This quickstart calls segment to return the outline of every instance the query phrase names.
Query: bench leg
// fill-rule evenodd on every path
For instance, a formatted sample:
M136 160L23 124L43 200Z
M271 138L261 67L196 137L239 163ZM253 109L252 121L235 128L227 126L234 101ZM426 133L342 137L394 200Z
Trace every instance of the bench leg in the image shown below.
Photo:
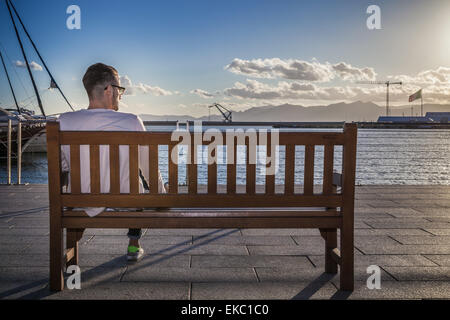
M66 246L68 250L73 249L73 254L72 258L67 260L67 262L66 266L74 265L78 265L79 261L79 257L78 242L82 237L84 230L85 229L67 229L66 238Z
M354 241L353 226L346 228L345 222L340 234L341 244L341 249L340 280L340 289L346 291L354 291Z
M60 223L58 223L55 221L51 221L50 224L50 291L60 291L64 289L63 267L64 267L63 261L64 257L63 248L63 230Z
M336 274L338 271L338 266L337 262L333 259L332 254L333 249L337 248L337 230L335 229L327 229L322 233L325 240L325 272L327 273Z

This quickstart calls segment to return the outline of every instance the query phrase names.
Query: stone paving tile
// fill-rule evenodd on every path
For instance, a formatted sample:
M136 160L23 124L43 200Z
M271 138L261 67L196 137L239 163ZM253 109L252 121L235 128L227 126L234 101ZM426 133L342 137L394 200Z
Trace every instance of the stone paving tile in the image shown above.
M279 236L288 235L313 236L317 235L320 236L320 233L318 229L241 229L241 233L246 236L263 236L261 235L270 236Z
M428 223L430 222L427 217L390 217L388 218L367 218L363 219L363 221L370 225L373 223Z
M355 200L377 200L381 199L378 194L364 193L355 193Z
M80 254L79 261L80 267L94 267L98 266L109 267L124 267L134 264L127 262L125 253L121 255L99 254ZM190 256L186 255L154 255L145 253L143 258L139 262L140 265L168 266L189 267L190 263Z
M5 216L10 217L23 217L29 214L39 213L42 215L37 216L38 218L45 217L49 220L48 202L36 204L34 203L19 204L21 203L7 204L1 204L0 206L2 209L1 215L5 217ZM14 201L12 198L10 202Z
M443 199L440 195L435 193L420 194L414 193L416 194L409 194L411 193L405 194L399 194L381 193L376 195L379 197L377 198L382 199L392 200L395 201L396 199L415 200L424 200L422 199L429 200L433 199L437 200L441 200Z
M202 243L205 241L211 241L210 244L238 245L296 245L291 236L236 236L232 236L222 237L215 239L211 237L203 237L199 238L194 235L193 244L197 244Z
M403 244L426 244L449 245L450 243L450 236L436 236L432 235L424 236L414 236L395 235L393 238Z
M145 236L141 239L141 243L146 245L161 244L191 244L192 236L165 236L161 235L159 236ZM89 240L89 245L98 245L115 244L119 244L128 243L128 238L125 234L120 236L95 236Z
M320 245L308 243L309 244L304 244L296 246L247 246L251 256L252 255L319 255L324 254L324 245Z
M149 254L162 254L166 255L185 254L191 255L196 254L205 254L228 255L248 255L246 247L237 245L233 246L225 245L174 245L150 244L146 246L143 242L144 251ZM125 240L123 244L99 245L94 245L88 244L80 247L80 252L91 254L101 253L102 254L125 254L127 249L127 243Z
M386 228L417 228L426 229L431 228L435 229L442 228L450 228L450 224L445 222L432 222L426 221L422 222L418 221L417 222L409 221L411 222L405 221L397 221L394 219L390 221L363 221L368 225L373 228L379 229Z
M192 267L268 267L290 268L295 266L301 268L310 268L312 265L308 258L304 256L280 256L276 255L272 256L209 256L206 255L200 256L193 255L191 263Z
M15 299L41 299L50 295L51 293L48 288L48 279L42 279L35 281L24 281L4 282L0 282L0 299L6 299L10 300Z
M413 208L406 207L403 207L399 208L382 208L382 212L384 212L394 217L399 217L397 218L406 217L422 217L426 214L423 211L419 211L418 208L413 209Z
M355 230L355 263L358 282L354 293L346 296L335 289L339 284L339 275L324 279L324 242L317 229L148 229L142 240L147 255L137 264L128 264L125 259L127 229L87 229L80 245L80 263L82 271L83 290L78 292L66 290L60 295L51 294L48 290L48 220L47 185L27 187L27 195L33 198L33 203L22 201L10 202L24 193L24 188L9 187L10 193L0 186L0 196L7 194L8 201L0 209L0 297L11 298L15 297L56 299L64 297L93 299L110 297L139 299L139 291L143 297L149 285L162 286L149 294L148 299L178 295L182 299L193 298L208 294L207 299L215 297L222 299L228 295L235 300L232 294L245 297L271 296L282 299L297 298L363 299L372 297L377 299L420 298L449 298L450 246L450 186L356 186ZM365 281L368 276L366 269L369 264L381 265L383 272L382 290L368 290ZM118 282L127 271L151 281L160 279L164 282ZM197 238L195 245L182 245L186 240ZM318 277L305 281L298 280L308 276L307 270L313 270L308 274ZM301 245L289 245L283 242L294 240ZM255 271L263 276L264 282L259 282ZM391 275L402 281L386 281ZM20 215L2 217L9 212ZM279 282L265 281L278 278L283 279ZM228 281L229 276L242 280ZM258 288L267 288L262 292L254 292ZM239 270L238 274L232 274L234 269ZM228 289L221 292L220 287ZM185 273L191 274L185 279ZM192 285L192 295L189 289Z
M355 281L355 289L352 293L340 291L337 291L331 299L341 300L350 299L379 299L383 300L408 299L450 299L450 281L406 281L402 282L394 281L381 281L381 289L368 289L366 281ZM339 286L339 279L336 277L331 281L337 286Z
M367 267L371 265L377 265L381 267L388 266L438 266L437 264L429 260L434 260L432 259L428 259L420 255L416 255L412 254L413 255L355 255L354 264L358 266L363 266ZM323 268L325 264L325 258L323 255L319 256L308 256L315 266L319 268Z
M423 219L429 217L430 215L419 211L413 210L409 208L373 208L369 209L365 209L364 211L355 211L355 220L374 219L380 219L378 220L397 218L410 218L414 219L416 218Z
M388 266L384 267L386 271L392 275L396 280L403 281L440 280L450 281L450 267L394 267Z
M450 223L450 217L446 216L448 217L437 217L433 216L431 217L430 217L425 218L431 222L443 222Z
M379 244L375 243L370 244L360 244L356 247L366 255L375 254L423 254L450 254L450 245L404 245L400 244L396 245L378 245Z
M27 251L35 253L33 252L35 251L29 250L31 244L15 243L0 243L0 253L5 254L14 254L23 253Z
M405 200L407 199L399 199L394 201L396 202L404 207L415 206L413 207L421 208L419 207L433 208L448 207L450 204L449 200L436 199L432 200L422 199L419 200L415 199Z
M101 235L121 235L126 236L128 231L128 229L105 229L89 228L91 229L86 229L83 234L84 236Z
M13 243L22 244L29 244L38 242L40 243L44 243L48 244L49 240L48 236L42 236L22 235L18 235L13 237L10 235L4 235L1 231L0 234L0 244L15 244Z
M376 235L358 235L354 237L354 241L355 245L366 243L373 243L375 240L379 244L383 244L387 245L392 244L398 244L398 242L388 236ZM311 237L303 236L293 236L293 238L300 246L306 243L309 244L315 244L319 246L323 246L325 244L324 239L320 236L309 236ZM339 234L337 238L339 242Z
M45 219L49 219L48 212L41 211L40 209L36 209L38 210L28 211L22 211L21 209L19 213L6 213L6 212L2 215L0 209L0 219L7 219L12 220L17 218L24 219L39 219L43 218ZM30 213L32 212L37 212L35 213Z
M324 273L324 269L311 267L312 268L269 268L255 267L258 278L261 282L268 281L313 281L317 278ZM365 266L360 266L356 265L355 268L355 280L366 280L370 275L368 274ZM395 280L392 276L387 273L381 268L381 281L390 281ZM339 278L339 272L334 276Z
M193 282L217 282L228 281L232 282L251 281L257 281L253 268L189 268L173 267L141 266L139 263L134 266L129 266L121 280L125 282L150 282L173 281L178 282L182 281Z
M196 229L148 229L146 235L183 235L206 235L217 236L225 234L232 234L239 235L240 233L239 229L207 229L200 228Z
M219 282L212 282L192 283L192 289L191 300L243 300L269 300L278 299L289 300L312 299L330 299L338 290L330 283L325 279L323 281L309 282L265 282L255 283L243 282L239 283Z
M17 217L12 217L10 221L9 220L9 224L19 225L20 224L25 224L29 225L32 224L32 225L45 227L45 226L49 225L49 218L47 217L32 217L24 216L21 216Z
M365 203L367 205L374 208L383 208L387 207L391 208L400 207L402 206L398 203L394 201L390 200L366 200Z
M123 300L139 300L143 299L148 300L185 300L189 299L190 289L190 283L186 282L120 282L116 283L105 283L97 284L94 286L84 286L82 285L80 290L70 290L66 289L61 292L51 294L43 299L67 299L74 300L78 299L89 300L95 300L99 299L114 300L118 299Z
M30 253L41 254L49 254L49 242L32 242L34 243L24 245L24 249L17 252L23 253L27 253L26 254ZM1 249L0 252L2 252Z
M49 258L48 254L37 254L33 253L24 255L19 253L6 253L0 250L0 267L49 267Z
M16 220L9 222L9 226L10 225L14 226L14 228L23 228L25 229L30 228L32 229L36 227L45 228L49 228L49 222L48 220L44 221L38 220L25 220L25 219L20 221Z
M440 213L438 212L420 212L412 211L412 210L408 213L392 213L392 216L397 218L414 217L421 217L427 219L434 218L432 219L439 218L450 218L450 214L447 209L443 209Z
M370 229L373 228L366 223L362 221L355 220L354 223L354 227L355 231L357 229Z
M43 280L48 281L49 271L48 267L0 267L0 282L14 282L29 281L31 282ZM81 269L81 282L85 284L90 284L113 281L119 282L125 270L123 267L105 267L97 266L92 268L85 268Z
M429 214L431 215L442 216L442 214L445 214L446 216L450 214L448 208L438 208L420 207L410 207L413 209L419 212Z
M0 235L5 236L15 236L13 237L20 236L25 236L23 235L30 236L40 236L40 235L44 236L48 236L49 232L49 228L32 228L34 229L28 228L21 228L11 227L13 228L0 229Z
M381 236L407 235L430 235L430 233L425 231L421 229L416 229L410 228L412 229L355 229L354 233L356 238L356 236L376 236L378 235Z
M0 283L4 282L27 281L35 281L48 279L48 268L42 267L0 267Z
M355 212L355 221L363 220L369 218L384 219L389 218L393 218L394 216L387 213L373 212Z
M441 266L450 267L450 255L426 255L424 256L438 265Z
M425 228L424 230L430 233L438 236L441 235L441 236L450 235L450 227L448 228L441 229L429 228Z

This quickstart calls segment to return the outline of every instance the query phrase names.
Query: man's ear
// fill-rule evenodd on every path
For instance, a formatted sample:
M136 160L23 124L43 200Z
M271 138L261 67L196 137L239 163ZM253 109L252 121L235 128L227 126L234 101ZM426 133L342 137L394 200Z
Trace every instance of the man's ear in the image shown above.
M104 89L104 94L109 97L110 95L111 97L113 93L112 90L112 86L110 85L108 85L106 89L105 91Z

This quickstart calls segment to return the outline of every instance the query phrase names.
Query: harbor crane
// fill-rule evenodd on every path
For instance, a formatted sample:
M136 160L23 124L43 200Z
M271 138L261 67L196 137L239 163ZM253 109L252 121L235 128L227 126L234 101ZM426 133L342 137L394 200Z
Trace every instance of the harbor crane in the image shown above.
M388 81L359 81L356 83L361 84L382 84L386 85L386 116L389 116L389 86L392 85L402 85L402 83L401 81L397 82L395 82L387 80Z
M214 107L217 108L222 115L223 117L223 121L231 123L232 121L232 111L229 110L221 105L217 103L213 103L212 105L208 106L209 110Z

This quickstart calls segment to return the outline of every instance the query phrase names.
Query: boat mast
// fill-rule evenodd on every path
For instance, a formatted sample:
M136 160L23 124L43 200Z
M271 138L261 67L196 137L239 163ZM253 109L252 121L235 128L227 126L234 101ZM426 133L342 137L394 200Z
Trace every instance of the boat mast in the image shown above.
M39 93L34 79L24 50L23 45L14 20L9 4L9 0L6 0L7 7L13 24L18 41L23 55L28 72L31 79L34 90L37 98L38 104L42 114L44 117L46 116L43 108Z
M6 66L4 62L3 56L2 55L0 50L0 57L5 71L10 88L13 96L18 113L21 114L21 113L16 97L12 86L10 80L8 72Z
M59 86L56 82L48 68L45 62L41 56L30 35L29 34L22 21L11 0L7 0L5 1L9 2L15 13L24 31L31 43L36 52L44 67L49 75L51 80L59 91L64 99L71 109L72 111L76 111L74 109L65 96Z

